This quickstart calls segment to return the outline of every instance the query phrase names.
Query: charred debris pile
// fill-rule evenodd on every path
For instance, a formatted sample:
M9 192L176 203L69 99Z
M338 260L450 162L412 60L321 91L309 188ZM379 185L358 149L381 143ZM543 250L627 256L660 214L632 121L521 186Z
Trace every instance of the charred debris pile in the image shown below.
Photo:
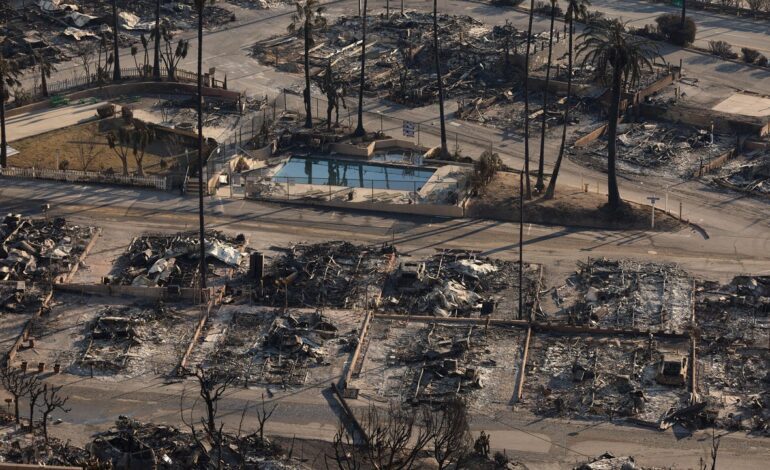
M155 307L106 307L92 320L86 326L85 348L77 363L86 372L96 369L102 373L117 373L126 371L132 360L151 363L158 357L144 357L140 351L144 343L155 343L178 342L183 349L186 344L183 333L181 338L169 332L180 319L174 310L159 302Z
M0 281L51 282L55 277L68 272L80 261L80 255L84 253L86 246L95 233L95 228L68 224L64 218L42 219L30 219L18 214L10 214L5 216L0 227Z
M147 287L169 286L192 287L197 284L199 277L200 244L198 233L188 232L174 235L160 234L148 234L135 238L116 264L112 278L104 281L117 284ZM218 231L207 231L205 238L205 248L208 271L216 276L226 275L228 270L238 272L246 260L246 238L242 235L231 237Z
M536 265L526 265L524 273L524 312L518 315L519 263L483 257L476 252L463 250L444 250L425 261L402 261L390 277L384 292L382 306L383 310L403 313L444 317L467 317L483 315L492 315L497 311L512 315L514 319L527 318L537 302L537 292L540 275L540 267Z
M367 91L410 106L421 106L437 100L433 38L433 14L407 10L403 16L394 15L390 17L375 15L368 16L367 33ZM438 21L441 36L440 53L446 98L478 93L478 88L503 86L510 83L511 74L522 66L527 34L510 26L489 28L468 16L439 15ZM330 63L333 72L339 75L342 83L349 87L357 87L360 74L361 19L357 17L341 17L320 34L310 52L312 75L322 74ZM302 66L303 46L301 38L292 36L271 39L256 44L252 52L260 62L296 72ZM533 42L535 50L542 51L547 48L548 38L538 34Z
M691 323L693 312L692 294L694 281L686 272L673 264L643 263L631 260L609 260L602 258L578 263L579 269L567 279L566 284L553 290L553 299L560 312L544 319L564 322L570 325L629 330L684 332Z
M727 163L714 174L711 178L714 184L726 188L762 197L770 198L770 151L755 150L747 153L743 156Z
M283 387L303 385L313 368L330 366L329 358L337 347L349 351L358 343L357 329L342 332L332 318L318 311L310 312L293 311L288 313L271 310L234 312L228 328L216 346L211 362L231 376L238 377L238 383L279 385Z
M724 154L735 148L736 144L735 136L714 134L710 130L657 122L658 123L625 123L618 126L619 157L618 163L621 170L634 174L649 175L660 174L685 179L690 179L699 176L701 166L708 164L711 160ZM574 157L593 167L602 168L606 165L606 139L599 139L588 147L578 151Z
M717 425L728 429L752 431L764 435L770 435L770 276L739 276L729 284L722 287L709 282L699 287L697 293L696 317L698 334L697 347L701 398L715 414Z
M331 241L317 244L298 244L286 249L279 248L284 253L274 260L259 284L254 287L253 292L257 301L265 305L278 306L319 308L323 307L344 308L357 308L374 305L379 301L384 280L396 257L395 249L389 245L376 247L353 244L345 241Z
M535 412L543 415L585 418L598 416L620 418L630 418L638 422L657 427L669 420L674 412L691 405L687 383L689 376L688 341L664 341L653 338L633 340L604 337L583 336L569 337L538 335L533 342L529 356L526 388Z

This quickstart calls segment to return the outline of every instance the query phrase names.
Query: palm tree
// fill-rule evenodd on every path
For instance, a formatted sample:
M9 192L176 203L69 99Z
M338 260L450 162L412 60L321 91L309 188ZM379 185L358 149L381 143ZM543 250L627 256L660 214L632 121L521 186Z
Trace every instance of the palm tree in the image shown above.
M33 56L41 75L41 89L43 97L48 97L49 95L47 81L51 76L53 71L56 71L56 68L54 64L47 60L45 56L37 52L33 52Z
M0 168L5 168L7 165L7 143L5 113L5 104L10 97L9 88L22 85L18 79L21 74L20 69L15 61L3 58L0 54Z
M538 193L542 193L544 186L544 164L545 140L547 113L546 114L548 103L550 78L552 58L554 26L556 7L556 0L551 0L550 21L549 40L548 59L546 65L546 69L545 88L543 94L543 106L541 118L540 153L539 154L538 173L535 188Z
M441 157L447 157L449 154L447 146L447 142L445 122L443 86L440 64L440 54L438 38L437 5L437 0L433 0L433 32L435 64L437 79L438 94L439 102L440 124Z
M595 67L600 78L606 81L611 74L611 96L608 127L608 162L607 166L608 180L608 203L610 211L616 211L622 207L617 181L616 169L617 147L617 131L620 108L621 94L625 86L638 84L644 68L652 71L654 58L659 56L657 45L645 39L627 33L626 24L616 19L590 23L578 39L581 43L577 49L578 54L583 56L583 65L590 63Z
M568 69L567 88L561 142L559 152L544 198L547 200L554 198L556 182L565 150L566 138L569 116L569 109L572 90L573 60L573 48L574 26L575 20L586 20L588 13L589 0L568 0L567 10L565 15L565 19L568 23Z
M120 64L119 57L119 34L118 23L117 4L117 0L112 0L113 26L113 52L114 58L113 81L119 81L121 78Z
M156 0L155 23L155 27L151 34L154 38L154 51L153 72L153 76L156 81L161 81L160 64L160 43L161 39L160 30L160 10L161 5L160 0Z
M358 137L366 135L366 132L363 125L363 98L365 79L365 69L366 55L365 51L366 41L367 11L367 0L364 0L363 4L362 19L362 35L361 58L361 64L360 81L358 103L358 122L357 127L353 135Z
M534 10L534 0L530 1L528 24L526 46L524 80L524 116L525 120L524 133L524 142L525 146L524 153L524 169L525 191L526 199L531 199L531 192L529 172L529 155L530 157L529 145L529 68L531 49L531 41L533 24Z
M296 11L292 16L292 21L286 29L291 33L298 33L302 35L304 39L304 53L305 87L303 94L306 118L305 123L306 128L313 128L312 111L310 73L309 51L315 42L313 36L314 30L326 27L326 20L323 16L326 7L321 6L319 0L304 0L304 2L296 1Z

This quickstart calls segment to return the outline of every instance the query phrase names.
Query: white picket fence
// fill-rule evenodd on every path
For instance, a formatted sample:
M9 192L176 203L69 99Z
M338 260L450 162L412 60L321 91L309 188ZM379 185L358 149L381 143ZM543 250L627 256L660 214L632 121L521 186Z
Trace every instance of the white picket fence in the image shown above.
M70 170L62 170L27 168L9 167L4 168L0 168L0 175L5 177L20 178L40 179L71 182L92 183L102 183L123 185L152 188L162 190L168 190L168 177L148 176L141 177L137 176L125 176L118 174L106 174L97 172Z

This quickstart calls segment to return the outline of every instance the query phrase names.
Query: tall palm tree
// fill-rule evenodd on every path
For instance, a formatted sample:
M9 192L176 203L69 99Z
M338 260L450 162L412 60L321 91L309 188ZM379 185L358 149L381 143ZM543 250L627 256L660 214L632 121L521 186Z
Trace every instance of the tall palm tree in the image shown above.
M549 40L548 53L548 57L546 65L546 69L545 87L543 95L543 106L541 118L540 153L539 154L538 173L535 188L538 193L542 193L544 186L544 163L545 141L547 114L546 114L548 103L552 59L554 26L556 7L556 0L551 0Z
M360 81L358 101L358 120L357 127L353 135L356 136L362 136L367 135L363 125L363 98L365 79L365 73L366 51L365 53L366 39L367 13L367 0L364 0L363 4L362 19L362 35L361 58L361 64Z
M303 36L304 42L304 53L305 87L303 94L306 118L305 123L306 128L313 128L311 93L309 51L315 42L313 34L315 30L324 28L326 25L326 20L323 15L325 7L321 6L319 0L305 0L296 2L296 11L292 16L292 21L286 29L291 33L299 33Z
M21 74L20 68L16 62L12 60L3 58L0 54L0 168L5 168L7 165L7 143L5 113L5 104L10 97L9 88L22 85L18 79Z
M160 43L161 39L160 28L160 17L161 5L160 0L156 0L155 21L155 26L152 34L154 38L154 49L153 72L153 78L157 81L161 81L160 62Z
M575 20L586 20L588 13L589 0L568 0L567 10L565 15L565 19L568 24L568 69L567 88L561 140L559 152L544 198L547 200L554 197L557 178L565 151L566 137L569 118L569 110L572 91L573 59L573 50L574 24Z
M433 0L433 32L435 64L437 79L438 94L439 102L440 124L440 134L441 156L445 157L449 155L447 143L444 108L444 101L442 77L440 65L440 54L438 38L437 5L437 0Z
M119 57L119 32L118 23L117 4L117 0L112 0L113 26L113 51L114 59L113 80L118 82L121 78L120 64Z
M590 23L578 39L580 43L577 49L578 54L583 56L583 64L591 64L595 67L600 78L606 81L610 74L611 96L608 127L608 162L607 166L608 180L608 206L611 211L617 211L622 205L619 193L616 170L617 146L617 131L620 108L621 94L625 86L638 84L644 68L652 71L654 57L660 57L656 44L637 36L628 34L626 24L616 19Z
M527 200L531 199L531 194L529 166L530 149L529 148L529 129L530 125L529 110L529 68L531 49L531 41L533 25L534 11L534 0L530 0L526 46L524 78L524 115L525 119L524 134L524 142L525 146L524 153L524 166L525 196Z

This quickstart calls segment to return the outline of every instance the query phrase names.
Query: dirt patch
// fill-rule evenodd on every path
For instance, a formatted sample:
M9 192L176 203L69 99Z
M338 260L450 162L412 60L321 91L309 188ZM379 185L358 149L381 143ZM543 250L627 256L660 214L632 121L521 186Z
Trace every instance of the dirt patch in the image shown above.
M533 199L524 204L524 222L529 223L585 227L605 229L650 230L650 208L626 200L627 208L617 216L606 211L607 196L600 194L581 191L577 188L559 185L553 200L549 200L533 195ZM471 200L466 213L470 217L510 221L519 221L519 174L499 171L488 186L476 197ZM673 217L657 211L654 231L677 231L685 226Z
M106 135L114 129L118 119L110 119L85 123L22 139L12 144L20 153L9 158L9 165L22 168L57 169L65 169L85 171L107 171L122 172L122 162L109 146ZM176 165L177 159L170 157L184 154L184 148L177 143L155 137L147 146L143 161L145 174L161 175L166 174ZM136 171L137 166L133 154L130 150L128 156L128 167L130 172Z

